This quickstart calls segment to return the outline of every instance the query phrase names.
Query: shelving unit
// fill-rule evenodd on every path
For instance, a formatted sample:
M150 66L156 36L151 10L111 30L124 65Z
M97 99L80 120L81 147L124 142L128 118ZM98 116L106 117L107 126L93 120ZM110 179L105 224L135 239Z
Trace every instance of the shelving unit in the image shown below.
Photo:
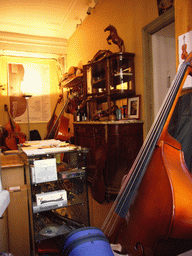
M31 241L32 255L39 255L43 250L47 253L52 250L58 251L61 250L62 242L67 235L72 231L78 228L88 226L90 225L89 216L88 195L86 175L86 157L88 149L77 146L71 145L51 147L50 148L41 146L37 147L33 145L31 149L28 147L23 147L22 149L27 156L29 165L30 175L31 199L30 205L31 223ZM54 240L54 244L53 248L48 248ZM38 168L40 168L40 173L38 174Z
M130 97L135 95L135 78L134 63L134 59L135 53L127 53L117 52L119 53L114 53L102 59L88 64L83 66L84 82L84 95L87 101L95 101L98 105L99 103L108 102L109 115L111 108L111 101L115 101L119 99Z

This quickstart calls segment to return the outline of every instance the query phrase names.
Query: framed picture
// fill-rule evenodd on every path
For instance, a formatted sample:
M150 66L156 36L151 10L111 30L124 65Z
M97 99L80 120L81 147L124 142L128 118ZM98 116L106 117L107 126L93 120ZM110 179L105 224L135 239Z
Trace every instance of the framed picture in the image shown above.
M165 12L170 9L170 8L174 6L174 0L157 0L158 9L159 15L163 14Z
M140 119L140 112L141 96L139 95L136 96L131 98L128 98L128 119Z

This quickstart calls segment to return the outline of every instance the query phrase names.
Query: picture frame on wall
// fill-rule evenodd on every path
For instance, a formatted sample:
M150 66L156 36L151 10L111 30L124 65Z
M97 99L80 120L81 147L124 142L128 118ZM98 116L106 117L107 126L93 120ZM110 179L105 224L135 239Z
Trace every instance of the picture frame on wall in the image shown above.
M161 15L172 7L174 6L174 0L157 0L158 9L159 15Z
M136 95L136 96L129 98L128 99L128 119L140 119L140 115L141 101L141 97L140 95Z

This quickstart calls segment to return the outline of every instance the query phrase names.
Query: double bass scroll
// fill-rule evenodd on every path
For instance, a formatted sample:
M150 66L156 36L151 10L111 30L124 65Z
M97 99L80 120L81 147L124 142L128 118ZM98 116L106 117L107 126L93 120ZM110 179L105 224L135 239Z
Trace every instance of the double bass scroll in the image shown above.
M191 240L191 249L192 247L192 178L190 173L186 166L180 143L171 137L168 132L168 126L183 86L185 80L188 75L192 75L192 53L191 53L182 64L179 69L155 120L134 162L132 167L122 185L119 193L102 227L102 230L111 243L120 243L122 247L122 253L134 256L139 255L151 256L154 255L178 255L189 248L183 248L181 252L175 245L171 249L170 242L176 240Z

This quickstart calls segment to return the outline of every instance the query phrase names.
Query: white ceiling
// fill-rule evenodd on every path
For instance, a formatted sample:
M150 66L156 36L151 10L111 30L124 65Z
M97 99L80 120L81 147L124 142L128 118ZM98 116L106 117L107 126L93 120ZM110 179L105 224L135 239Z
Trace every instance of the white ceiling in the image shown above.
M84 20L87 15L87 11L89 7L93 7L99 2L95 0L0 0L0 31L7 32L11 32L30 35L60 38L68 39L74 32L78 24L80 24Z

